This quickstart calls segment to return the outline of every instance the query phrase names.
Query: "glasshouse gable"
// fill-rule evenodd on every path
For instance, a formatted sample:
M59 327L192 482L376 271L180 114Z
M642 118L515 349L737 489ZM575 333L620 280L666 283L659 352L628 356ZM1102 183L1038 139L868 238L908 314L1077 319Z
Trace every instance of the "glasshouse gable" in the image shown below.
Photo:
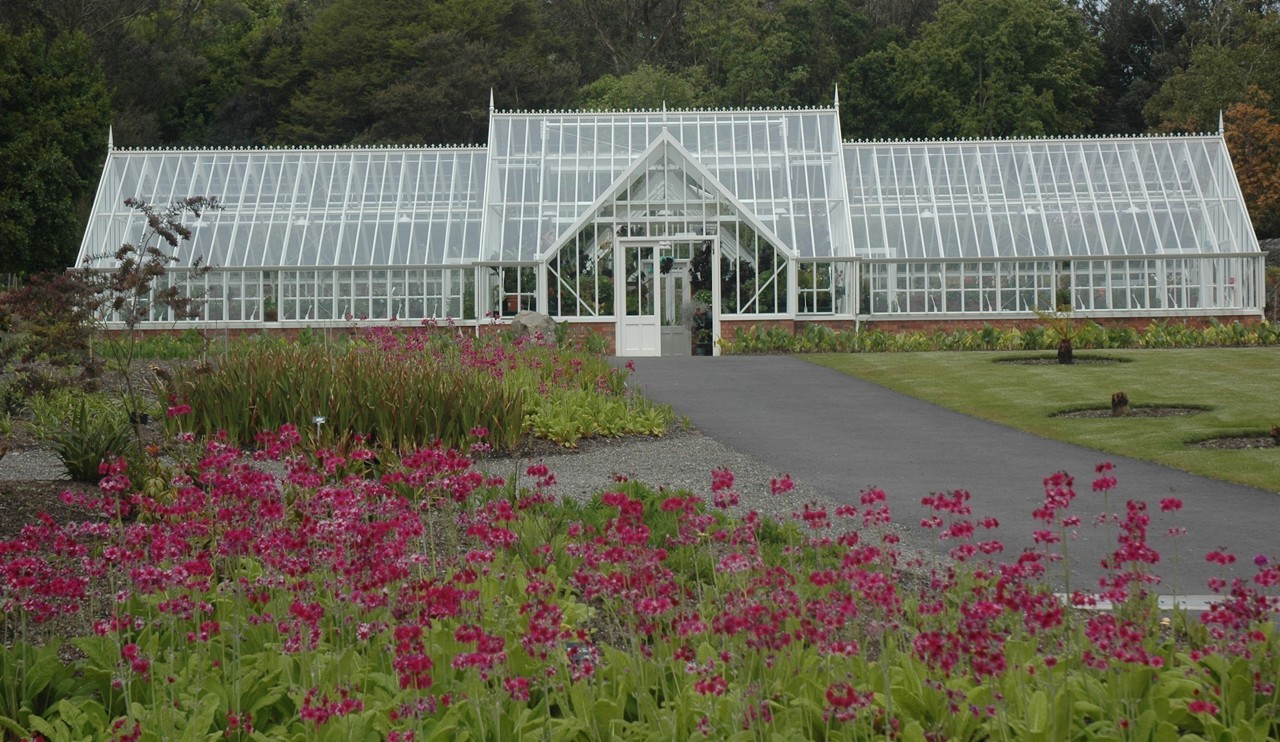
M688 354L692 344L726 336L743 324L1025 319L1067 304L1079 317L1261 317L1263 261L1221 132L1212 135L988 140L843 142L836 108L790 110L587 112L493 112L485 147L418 147L144 150L110 150L82 247L80 263L110 269L116 246L136 238L142 225L123 201L131 196L159 204L192 195L216 196L225 206L188 224L193 234L168 277L206 298L198 324L232 328L437 320L485 326L531 309L611 335L619 355ZM197 257L216 269L183 276ZM157 303L151 320L172 321Z

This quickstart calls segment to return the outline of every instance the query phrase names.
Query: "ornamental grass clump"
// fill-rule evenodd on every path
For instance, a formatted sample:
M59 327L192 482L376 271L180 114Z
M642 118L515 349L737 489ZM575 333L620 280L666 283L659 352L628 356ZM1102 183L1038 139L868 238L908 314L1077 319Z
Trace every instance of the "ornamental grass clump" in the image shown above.
M712 470L708 495L658 490L619 477L588 502L556 501L554 472L535 463L510 480L482 474L464 454L439 446L414 449L374 467L375 451L359 444L312 449L300 429L288 426L258 438L254 457L216 438L204 444L163 498L139 495L119 461L102 484L103 498L66 497L80 505L100 509L126 492L137 518L34 523L0 547L0 595L6 640L0 659L0 723L12 737L171 739L655 739L725 738L868 739L1265 739L1280 736L1280 642L1274 632L1280 573L1272 555L1255 556L1252 575L1228 574L1211 586L1222 599L1197 622L1179 614L1167 628L1142 600L1159 557L1145 541L1155 516L1139 501L1128 502L1103 590L1123 608L1115 613L1070 611L1046 579L1080 521L1073 478L1061 472L1046 479L1036 548L1006 556L996 520L974 514L975 497L961 490L930 495L925 523L953 559L932 569L912 562L901 548L885 491L869 490L849 504L796 503L793 523L733 514L742 488L727 469ZM1219 549L1206 558L1227 570L1239 569L1235 555ZM1118 485L1107 465L1093 485L1104 497ZM794 491L789 476L769 485L777 498ZM283 459L286 475L271 474L260 459ZM1083 607L1094 593L1079 588L1070 601ZM61 651L52 623L76 650Z
M626 371L611 367L602 357L570 348L557 348L533 342L513 342L421 328L398 332L387 328L369 328L358 341L339 347L252 342L235 347L213 367L188 367L177 372L159 391L176 405L191 406L184 430L200 436L223 430L237 443L251 442L255 433L295 421L325 420L314 429L323 444L359 436L398 451L439 441L448 447L466 447L475 428L487 429L486 445L501 451L512 449L527 430L568 446L589 435L662 434L671 425L671 410L631 398L625 387Z
M83 482L97 482L101 475L99 470L102 463L114 457L137 457L141 449L134 439L127 415L121 403L101 394L87 393L72 389L61 389L47 396L35 396L31 400L34 430L37 436L48 443L73 480Z
M164 393L192 408L189 431L202 436L224 429L233 441L248 442L261 430L276 428L290 421L323 417L328 423L323 429L325 441L362 433L394 447L428 443L437 438L455 446L463 444L473 426L488 427L492 445L508 449L519 437L522 412L522 396L505 388L500 379L463 370L448 360L423 353L416 359L352 350L338 354L322 348L291 345L242 345L227 354L213 371L186 368L175 372Z

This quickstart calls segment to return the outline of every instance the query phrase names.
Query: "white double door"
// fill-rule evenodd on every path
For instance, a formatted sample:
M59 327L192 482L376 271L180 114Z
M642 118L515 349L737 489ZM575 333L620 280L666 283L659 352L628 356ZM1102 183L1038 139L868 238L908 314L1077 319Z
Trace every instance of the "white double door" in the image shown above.
M672 241L620 241L615 247L615 270L621 277L615 277L615 304L617 316L617 354L621 356L662 356L662 327L683 327L681 312L689 298L688 267L686 260L675 261ZM668 260L666 272L662 270L664 257Z

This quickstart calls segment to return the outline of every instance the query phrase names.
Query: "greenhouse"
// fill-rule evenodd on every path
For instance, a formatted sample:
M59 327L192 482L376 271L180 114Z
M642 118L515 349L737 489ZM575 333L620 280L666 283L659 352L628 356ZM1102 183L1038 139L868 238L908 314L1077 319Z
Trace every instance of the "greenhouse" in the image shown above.
M1263 261L1221 132L1207 135L987 140L844 142L835 108L772 110L581 112L492 112L487 146L141 150L109 149L78 264L110 269L117 246L137 239L143 224L122 202L130 196L161 204L191 195L217 196L225 207L188 224L193 234L168 277L205 301L198 324L232 328L437 320L469 325L501 324L521 310L533 310L610 335L619 355L685 354L746 324L1018 320L1068 304L1077 316L1097 318L1261 317ZM215 268L209 273L183 275L197 257ZM158 304L150 319L173 324Z

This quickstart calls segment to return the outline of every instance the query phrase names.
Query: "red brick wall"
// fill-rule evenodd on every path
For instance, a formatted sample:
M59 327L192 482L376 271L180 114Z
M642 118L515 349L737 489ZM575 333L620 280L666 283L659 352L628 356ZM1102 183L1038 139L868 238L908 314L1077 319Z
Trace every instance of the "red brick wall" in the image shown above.
M614 355L616 351L616 324L612 322L585 322L581 323L571 322L567 325L570 338L583 338L591 331L605 338L607 342L607 355Z

